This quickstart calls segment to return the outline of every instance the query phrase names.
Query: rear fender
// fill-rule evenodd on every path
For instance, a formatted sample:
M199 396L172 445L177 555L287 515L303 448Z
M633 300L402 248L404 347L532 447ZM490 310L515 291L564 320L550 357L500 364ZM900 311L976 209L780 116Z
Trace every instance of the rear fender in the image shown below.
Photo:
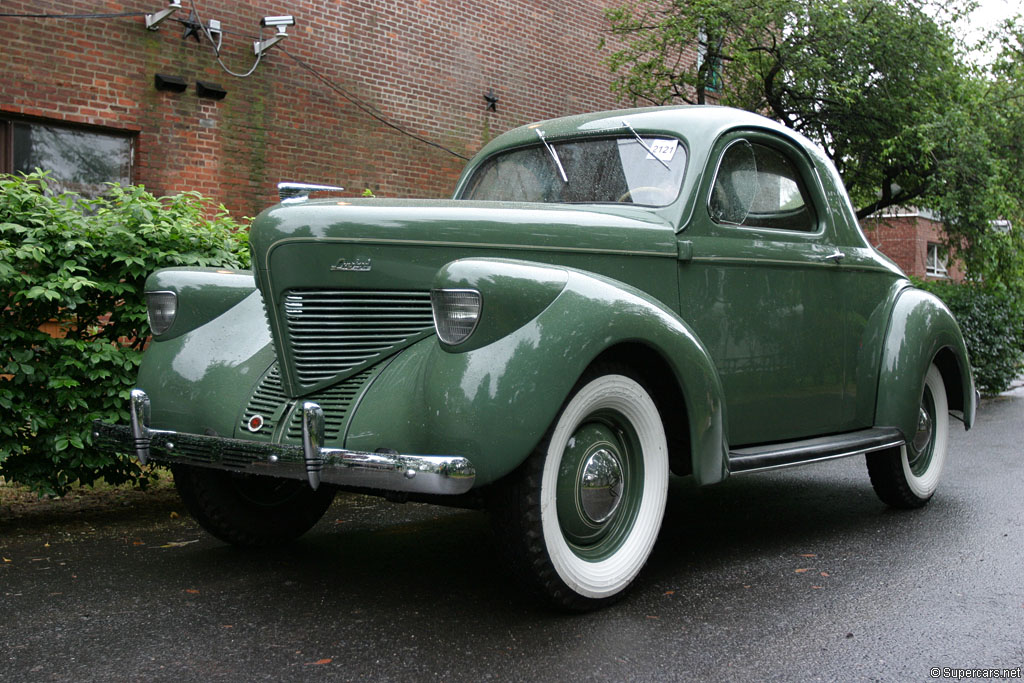
M622 343L644 344L664 359L680 389L686 406L663 406L664 420L685 419L690 437L693 472L698 483L713 483L727 476L723 390L712 361L700 341L679 317L643 292L614 280L571 269L503 259L466 259L447 264L434 281L435 288L474 288L482 292L482 314L478 329L462 346L444 346L434 337L422 341L395 357L363 396L349 424L345 447L371 451L383 446L400 452L457 454L468 457L477 468L477 484L492 482L516 468L537 446L581 375L598 356Z
M935 363L943 375L950 411L962 411L965 428L970 429L975 419L976 403L973 379L967 351L961 332L951 312L938 298L926 291L908 287L899 293L892 310L883 349L876 406L875 426L895 426L901 430L906 438L912 438L917 428L918 414L926 374L930 364Z

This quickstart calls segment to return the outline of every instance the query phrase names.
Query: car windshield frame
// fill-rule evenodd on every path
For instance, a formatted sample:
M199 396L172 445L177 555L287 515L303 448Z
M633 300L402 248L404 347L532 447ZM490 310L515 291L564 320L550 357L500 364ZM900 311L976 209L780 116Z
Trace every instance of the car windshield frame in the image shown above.
M688 151L680 139L664 134L643 136L626 133L621 135L550 140L538 129L538 142L501 151L487 158L474 169L458 198L463 200L568 204L619 204L652 207L664 207L674 203L680 194L686 174Z

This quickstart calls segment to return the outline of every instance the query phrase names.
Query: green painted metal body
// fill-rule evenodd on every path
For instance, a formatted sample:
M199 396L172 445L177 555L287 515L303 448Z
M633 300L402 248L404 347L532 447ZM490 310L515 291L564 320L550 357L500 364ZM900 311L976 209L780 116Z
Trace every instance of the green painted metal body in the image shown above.
M153 427L199 434L235 435L238 419L259 379L275 359L259 293L254 291L244 299L207 323L179 336L168 339L154 338L143 359L137 385L153 398Z
M255 284L242 275L170 270L155 274L150 288L177 291L184 318L150 345L138 382L153 401L153 427L244 438L295 440L282 426L261 435L242 428L254 394L273 384L276 422L285 424L298 403L350 386L352 395L328 447L467 456L477 468L477 485L487 485L515 469L538 444L579 378L595 359L617 348L644 348L659 363L682 402L661 407L666 423L679 423L688 437L692 472L698 483L713 483L728 476L728 449L890 425L912 434L926 369L936 358L969 428L974 416L974 390L962 338L950 313L933 297L911 287L899 269L872 249L861 232L834 168L812 144L761 117L714 107L629 110L542 122L549 140L623 135L623 119L643 135L674 136L686 150L687 167L678 199L663 208L616 204L559 205L485 202L459 199L474 169L491 154L539 142L532 126L502 134L469 163L452 200L317 200L269 208L253 222L251 238ZM291 318L314 313L311 303L288 301L295 292L424 293L431 288L476 288L484 300L480 323L468 340L454 347L440 343L430 328L414 331L382 353L312 381L299 376L294 360L302 350ZM707 209L718 160L728 145L742 138L781 149L796 165L816 209L816 229L807 233L716 224Z
M943 375L950 401L950 409L962 411L966 428L973 425L976 410L970 366L965 361L967 353L961 332L953 316L945 305L934 295L908 286L899 292L894 303L884 344L879 375L878 399L875 420L877 424L896 426L906 434L914 434L924 383L924 377L930 364L936 361Z
M145 286L145 292L170 291L176 294L178 304L177 313L171 327L158 337L163 341L175 338L205 324L237 304L256 290L255 282L251 272L224 269L195 267L157 270L148 277Z
M684 420L692 437L695 474L701 481L718 481L724 474L725 461L722 392L710 356L683 320L648 295L618 281L573 270L508 261L473 259L449 264L434 283L457 286L480 282L481 275L490 270L492 283L504 288L497 296L485 299L502 309L502 297L514 297L519 288L516 279L536 279L538 270L549 271L543 278L552 283L564 278L564 287L544 309L513 331L488 345L463 351L443 349L434 339L424 340L399 356L383 373L364 398L351 424L345 445L354 449L366 449L387 435L387 447L404 452L427 453L455 452L476 454L477 480L487 484L514 469L537 445L578 378L597 356L619 344L638 341L660 354L681 386L688 411L665 415L666 420Z

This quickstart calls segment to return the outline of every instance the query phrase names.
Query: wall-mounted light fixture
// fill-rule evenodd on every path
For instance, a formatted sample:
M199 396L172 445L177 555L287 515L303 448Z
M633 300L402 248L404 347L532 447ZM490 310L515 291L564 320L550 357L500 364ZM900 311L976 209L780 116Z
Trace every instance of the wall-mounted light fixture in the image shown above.
M178 10L182 8L181 0L171 0L167 8L155 13L145 15L146 29L157 31L158 25Z
M291 15L281 15L279 16L268 16L261 19L260 25L264 27L271 26L277 27L277 34L268 39L259 41L254 41L253 46L254 54L258 57L288 36L286 28L295 24L295 18Z

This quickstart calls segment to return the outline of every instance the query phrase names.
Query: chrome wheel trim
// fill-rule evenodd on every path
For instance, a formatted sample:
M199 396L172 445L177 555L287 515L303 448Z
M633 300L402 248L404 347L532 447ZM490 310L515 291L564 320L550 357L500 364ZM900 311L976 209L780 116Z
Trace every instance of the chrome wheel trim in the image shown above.
M912 441L912 450L919 455L927 452L931 444L934 434L934 420L923 404L919 412L917 431Z
M583 514L594 524L601 524L609 520L615 513L621 504L624 487L623 467L617 455L606 447L600 447L590 455L583 464L577 486L577 494Z

